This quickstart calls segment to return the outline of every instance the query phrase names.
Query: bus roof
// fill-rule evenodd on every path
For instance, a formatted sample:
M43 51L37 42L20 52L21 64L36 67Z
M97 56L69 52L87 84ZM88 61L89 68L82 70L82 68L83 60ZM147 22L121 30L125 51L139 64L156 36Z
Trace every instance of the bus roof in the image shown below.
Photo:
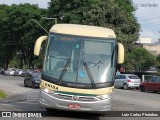
M65 34L72 35L82 36L95 37L110 38L116 38L114 31L111 29L106 28L102 27L92 26L85 25L69 24L57 24L53 26L50 30L50 32Z

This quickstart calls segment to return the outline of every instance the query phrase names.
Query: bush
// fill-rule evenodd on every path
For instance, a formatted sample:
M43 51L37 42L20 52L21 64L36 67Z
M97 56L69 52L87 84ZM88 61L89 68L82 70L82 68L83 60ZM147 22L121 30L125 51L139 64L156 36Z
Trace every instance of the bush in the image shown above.
M2 98L6 97L6 94L2 91L0 91L0 98Z

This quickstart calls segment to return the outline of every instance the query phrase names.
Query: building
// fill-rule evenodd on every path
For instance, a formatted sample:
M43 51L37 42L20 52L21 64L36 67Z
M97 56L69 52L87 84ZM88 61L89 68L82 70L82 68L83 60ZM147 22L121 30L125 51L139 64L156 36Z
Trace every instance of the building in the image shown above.
M143 44L151 44L152 43L152 39L150 38L139 38L138 43Z
M152 43L152 39L150 38L139 38L139 40L135 43L135 47L142 47L146 49L152 54L156 56L160 54L160 44L156 43L158 44Z
M160 44L152 44L148 45L150 44L147 45L143 44L143 48L147 49L149 52L156 56L160 54Z

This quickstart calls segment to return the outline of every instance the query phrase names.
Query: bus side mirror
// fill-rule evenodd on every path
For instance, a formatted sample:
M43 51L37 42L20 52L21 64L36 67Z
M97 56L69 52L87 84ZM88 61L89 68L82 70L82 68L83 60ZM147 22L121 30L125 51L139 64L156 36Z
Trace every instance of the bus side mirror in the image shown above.
M119 63L117 64L122 64L124 61L124 46L120 43L118 43L118 58L117 56L118 60L117 62Z
M40 51L42 42L47 39L48 36L43 36L39 37L36 41L34 48L34 55L39 56Z

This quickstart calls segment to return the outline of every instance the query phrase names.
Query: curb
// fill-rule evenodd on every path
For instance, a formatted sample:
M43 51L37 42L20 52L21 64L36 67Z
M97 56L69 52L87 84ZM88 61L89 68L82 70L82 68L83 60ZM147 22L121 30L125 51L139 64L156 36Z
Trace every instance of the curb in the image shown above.
M2 104L4 104L16 102L21 102L27 100L27 97L23 95L12 95L14 96L10 96L5 98L0 99L0 104L4 103Z

